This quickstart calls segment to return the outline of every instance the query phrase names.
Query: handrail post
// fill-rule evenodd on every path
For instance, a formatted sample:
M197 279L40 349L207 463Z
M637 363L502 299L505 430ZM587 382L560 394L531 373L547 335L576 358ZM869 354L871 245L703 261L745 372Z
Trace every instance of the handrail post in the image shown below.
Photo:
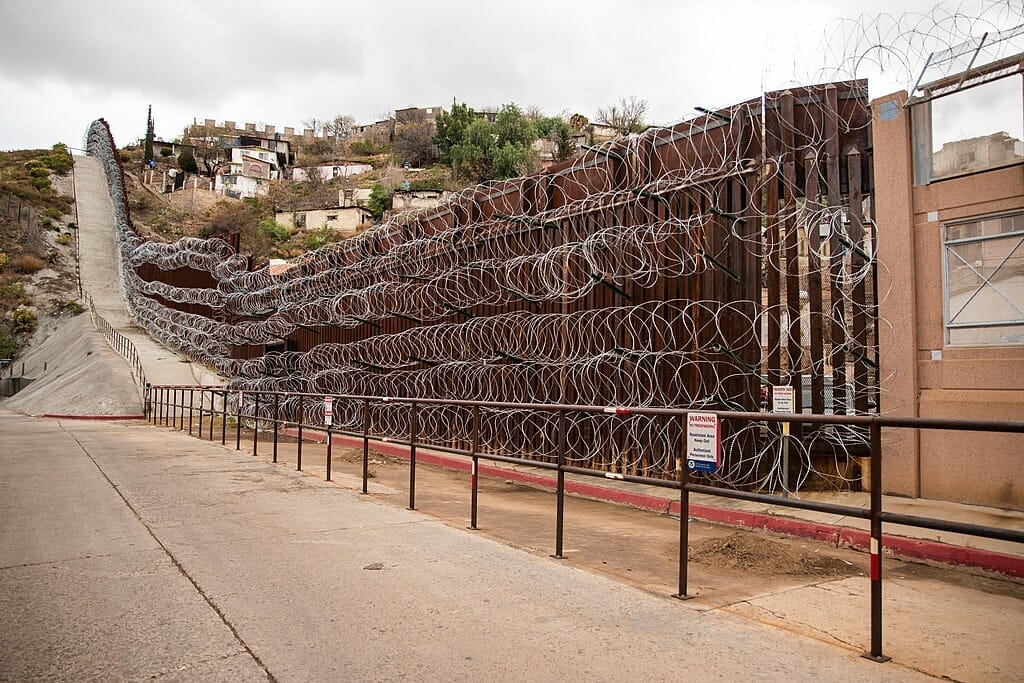
M890 661L890 657L883 655L882 638L882 477L881 450L881 428L879 420L876 416L870 423L870 465L871 469L870 480L871 485L870 498L870 552L871 574L871 646L870 651L861 656L880 663Z
M474 405L473 409L472 426L472 442L471 449L472 459L471 482L471 517L470 530L478 530L478 470L479 460L478 453L480 446L480 409L479 405Z
M254 395L254 416L253 439L253 446L252 455L257 457L258 451L258 438L259 416L260 393L256 392Z
M227 406L228 398L229 394L226 388L223 390L222 407L222 416L221 439L221 444L222 446L226 445L226 428Z
M163 416L162 423L165 428L169 425L169 419L171 396L171 390L168 388L164 388L163 393Z
M370 403L369 399L364 399L363 438L362 483L362 494L368 494L368 464L370 413Z
M184 399L184 387L179 387L176 391L176 395L175 402L176 400L177 417L176 422L179 431L183 431L185 423L184 406L185 408Z
M198 404L198 416L197 435L199 439L202 439L203 433L203 415L204 411L203 406L203 402L205 394L205 391L200 385L199 390L200 394Z
M188 429L189 435L192 435L193 427L194 394L194 388L188 388L189 398L189 408L188 423L189 427Z
M685 464L683 455L676 453L676 464L677 478L680 488L680 506L679 511L680 517L679 538L678 577L678 587L677 592L671 596L681 600L687 600L695 597L688 595L688 535L689 513L689 467ZM685 446L685 431L684 433L684 448Z
M297 421L297 432L298 436L297 449L297 471L301 471L302 467L302 431L303 427L304 399L303 394L299 393Z
M215 416L215 392L212 388L210 391L211 395L211 403L210 412L209 439L212 442L214 438L214 434L213 432L214 428Z
M242 406L244 398L244 392L239 390L238 399L238 403L236 411L236 450L240 450L240 441L242 410Z
M151 417L151 407L150 403L151 399L151 386L149 382L146 382L144 388L144 416L148 422Z
M558 442L557 465L556 512L556 544L555 553L551 556L557 559L565 559L563 553L564 505L565 477L564 469L567 444L566 417L564 410L559 410L558 419Z
M326 424L326 481L331 481L332 449L331 419L325 420Z
M417 405L415 401L411 401L410 424L410 473L409 496L409 510L415 510L415 484L416 462L416 441L418 429L417 418Z
M275 392L274 395L274 407L273 430L273 455L272 462L277 464L278 456L278 431L279 409L279 393Z

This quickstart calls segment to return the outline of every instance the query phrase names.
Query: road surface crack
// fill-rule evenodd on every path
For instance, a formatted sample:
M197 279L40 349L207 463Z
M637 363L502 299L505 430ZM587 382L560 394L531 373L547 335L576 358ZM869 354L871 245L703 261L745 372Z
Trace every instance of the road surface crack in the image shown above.
M71 437L121 499L150 536L159 546L179 572L194 588L230 631L241 646L265 673L269 681L276 683L276 678L258 656L245 641L235 627L221 610L196 581L154 532L118 487L110 478L86 447L79 440L76 435L68 431L61 425L61 429Z

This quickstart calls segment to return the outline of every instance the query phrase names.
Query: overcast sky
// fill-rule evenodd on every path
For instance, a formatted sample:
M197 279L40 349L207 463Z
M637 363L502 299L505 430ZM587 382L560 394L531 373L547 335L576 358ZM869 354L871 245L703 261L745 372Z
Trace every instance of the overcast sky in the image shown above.
M585 2L448 0L373 2L285 2L253 0L237 3L185 0L158 3L139 0L0 0L0 150L47 147L59 140L77 148L87 125L98 116L108 119L118 145L130 144L145 133L146 107L152 103L158 138L173 139L195 118L301 127L304 120L350 113L360 123L375 121L391 110L412 106L450 105L453 97L479 108L511 102L540 107L548 114L579 112L592 118L597 108L630 94L649 101L649 121L663 126L694 115L693 106L722 106L759 96L760 90L852 76L843 56L863 54L856 75L871 76L873 97L907 85L891 62L882 78L877 78L871 42L885 43L893 33L891 17L865 33L835 21L857 12L931 12L935 0L847 0L704 2L648 0L589 0ZM943 6L973 13L982 6L1004 23L1020 16L1020 0L947 2ZM828 34L831 55L820 47ZM822 68L845 65L839 73Z

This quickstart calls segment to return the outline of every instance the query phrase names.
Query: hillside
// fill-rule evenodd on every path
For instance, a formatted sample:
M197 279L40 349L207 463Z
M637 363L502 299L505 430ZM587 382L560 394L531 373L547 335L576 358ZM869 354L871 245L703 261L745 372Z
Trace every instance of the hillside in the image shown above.
M73 196L71 158L65 146L58 144L50 150L25 150L0 153L0 359L17 358L33 340L41 340L53 331L63 319L82 313L83 308L78 295L75 232L77 228Z

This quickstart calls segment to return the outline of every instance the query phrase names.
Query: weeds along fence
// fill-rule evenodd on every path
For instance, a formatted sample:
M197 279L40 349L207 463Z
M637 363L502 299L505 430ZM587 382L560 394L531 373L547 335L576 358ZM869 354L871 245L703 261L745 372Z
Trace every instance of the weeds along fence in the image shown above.
M362 440L362 493L368 492L370 442L385 442L409 447L409 508L416 509L417 448L426 448L471 459L470 529L477 529L478 512L477 474L480 460L520 464L556 473L555 557L563 558L565 475L570 474L673 489L679 491L680 520L679 533L678 590L674 597L687 600L688 540L689 495L695 493L863 519L870 522L870 645L864 656L884 663L882 635L884 524L896 524L1024 544L1023 531L887 512L883 508L882 429L947 430L1024 434L1024 422L1011 422L842 415L778 414L725 411L709 411L723 424L754 425L760 429L783 431L796 424L834 430L857 427L869 432L870 506L866 508L711 486L691 471L685 442L688 416L695 411L671 408L513 403L263 391L238 391L223 387L153 385L146 394L147 414L153 424L171 426L213 441L216 422L219 418L221 444L228 443L228 423L232 420L236 450L242 448L242 424L252 427L252 455L258 455L261 431L270 433L273 463L278 461L279 432L286 427L298 430L296 469L302 470L303 434L326 435L326 479L331 480L332 436L339 435ZM574 463L571 454L577 449L569 425L579 415L596 417L621 426L631 423L671 425L685 440L673 446L674 479L655 478L618 473ZM483 444L495 430L521 423L502 418L508 415L536 415L554 427L554 448L550 459L530 459ZM431 414L439 410L458 411L466 416L461 438L469 443L468 448L452 448L430 433ZM203 407L206 393L223 399L219 412ZM198 430L194 432L193 418L197 418ZM1024 458L1024 446L1016 454Z

